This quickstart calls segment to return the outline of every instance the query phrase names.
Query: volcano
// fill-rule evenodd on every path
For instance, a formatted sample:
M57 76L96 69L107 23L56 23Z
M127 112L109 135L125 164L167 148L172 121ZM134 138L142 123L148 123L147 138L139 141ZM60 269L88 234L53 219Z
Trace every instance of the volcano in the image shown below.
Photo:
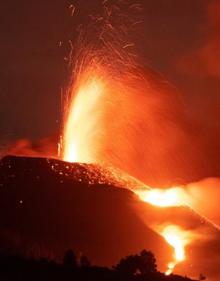
M1 206L0 221L0 247L3 252L13 254L17 253L26 255L51 256L59 261L67 249L72 248L78 253L86 254L94 264L103 265L113 265L123 256L145 249L151 250L156 256L159 269L165 270L167 262L172 259L172 249L162 236L155 232L150 226L154 224L177 223L187 229L192 229L196 230L195 242L190 245L188 258L176 268L181 273L197 276L201 271L208 276L210 272L219 277L218 266L220 259L220 231L212 224L188 207L176 207L161 209L141 201L130 189L140 188L141 183L133 178L128 177L117 171L92 164L69 163L55 159L7 156L0 161L0 202ZM207 255L213 255L212 261L207 261ZM201 238L202 233L206 234L207 240Z
M164 264L166 259L171 257L172 250L161 237L145 225L133 210L132 205L136 199L132 192L125 189L118 188L113 179L108 181L105 172L95 165L81 164L72 164L52 159L41 158L9 157L2 158L0 165L0 191L1 209L5 211L0 213L0 248L7 252L29 254L51 255L59 260L66 250L70 248L77 252L86 254L93 263L100 265L111 265L117 262L122 256L139 251L144 248L152 250L156 255L160 264ZM160 259L160 251L168 254Z

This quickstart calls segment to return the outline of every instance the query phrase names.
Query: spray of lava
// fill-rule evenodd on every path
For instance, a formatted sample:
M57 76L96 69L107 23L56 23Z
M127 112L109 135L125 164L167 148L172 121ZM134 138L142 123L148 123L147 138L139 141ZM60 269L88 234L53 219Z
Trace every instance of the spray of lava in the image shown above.
M113 86L109 87L109 81L104 79L104 71L100 72L101 68L88 68L77 83L76 86L72 88L73 92L73 96L69 105L67 117L64 129L64 149L63 156L64 160L71 162L98 163L102 162L99 154L98 153L103 144L97 134L101 136L103 142L103 137L102 135L108 125L107 120L110 121L103 112L103 108L107 111L106 102L108 105L108 94L114 95ZM135 190L135 192L139 197L143 201L159 207L181 206L188 199L182 188L175 187L167 190L153 189ZM169 262L166 274L170 274L178 263L184 261L185 257L185 247L189 240L184 231L180 227L173 225L153 228L162 235L165 239L174 249L174 260ZM113 81L110 82L114 85Z
M104 84L100 78L96 76L91 76L86 79L79 85L78 92L76 96L70 104L69 113L67 121L65 128L64 137L64 148L65 148L63 157L65 161L73 162L77 162L92 163L96 159L93 147L97 147L92 136L95 131L95 127L97 123L99 112L96 112L96 108L104 91ZM92 142L89 141L93 140Z
M118 100L123 92L120 84L112 79L108 76L104 67L96 66L90 64L78 78L77 76L76 84L71 88L72 96L69 103L65 123L63 141L64 146L63 155L63 159L70 162L97 163L105 163L106 157L102 157L104 151L103 146L111 140L112 132L110 128L113 116L115 112L111 107L119 106L121 110L121 114L124 114L120 104L115 104L115 100L108 99L118 93ZM139 197L143 201L159 207L164 207L179 206L188 203L189 199L182 188L178 187L165 190L156 188L152 189L149 188L141 190L133 190ZM165 239L174 249L174 260L168 264L168 268L166 274L170 274L178 263L185 259L185 247L189 240L188 236L186 240L186 233L179 227L174 225L170 225L161 228L155 227L154 230L161 234ZM121 119L117 116L119 128L122 128ZM122 157L123 149L121 149L118 157ZM128 115L131 111L131 107L127 107ZM108 135L103 136L107 130ZM117 144L121 147L124 144ZM126 141L123 146L127 146ZM121 91L117 88L120 87Z
M69 89L69 97L66 103L64 123L62 156L64 160L71 162L97 163L101 164L106 163L116 167L132 175L138 175L140 169L137 165L137 158L143 170L150 169L149 162L160 154L162 155L169 150L170 143L169 139L173 135L170 130L171 119L167 118L165 123L163 114L157 115L160 111L164 112L164 108L170 107L169 96L166 91L162 91L163 99L159 93L158 88L151 85L152 78L150 74L146 80L144 73L139 70L132 57L126 50L130 45L126 43L121 45L122 41L118 40L119 46L115 42L115 35L113 26L108 22L106 26L111 29L111 33L102 33L100 37L102 47L93 49L90 45L82 50L75 63L72 82ZM189 238L179 226L169 225L159 229L155 228L174 249L174 260L168 264L167 274L171 273L176 265L185 259L185 247L189 242ZM142 201L161 207L177 206L182 205L186 198L180 188L174 188L163 192L159 189L135 190ZM142 154L147 150L153 151L153 157L149 159L149 153ZM172 125L172 132L178 129ZM150 145L146 146L146 138ZM167 139L163 143L160 139ZM103 35L107 34L107 38ZM138 150L134 145L138 146ZM166 132L163 138L164 131Z
M112 137L118 137L113 133L108 128L112 128L112 122L115 113L117 114L118 110L114 111L111 107L119 107L122 114L127 114L123 110L120 104L120 99L124 93L122 88L116 88L119 84L111 79L105 73L104 67L91 67L91 64L80 77L76 80L76 84L72 88L72 96L68 105L64 129L63 142L64 147L63 154L63 159L70 162L101 163L105 162L105 153L100 153L107 150L102 147L112 141ZM173 188L173 189L162 191L158 189L153 189L150 191L136 191L141 200L160 207L177 206L183 204L183 200L184 194L180 188ZM183 230L177 226L171 225L159 230L156 229L174 249L175 255L174 260L168 264L167 274L171 273L177 264L185 259L185 249L186 241ZM118 143L115 139L115 143L121 147L121 154L117 156L123 158L127 151L123 149L122 137ZM119 102L117 104L114 97L114 105L108 97L115 96L115 93L118 93ZM114 126L118 126L116 133L122 127L120 116L118 120ZM131 114L131 106L128 106L128 114ZM106 131L111 133L106 136ZM137 112L133 115L137 118ZM126 140L123 146L127 146ZM136 111L135 104L133 110ZM128 86L125 90L128 91ZM129 91L127 95L129 98ZM127 139L128 134L125 135Z
M95 18L95 24L101 24L100 28L88 28L80 34L79 39L74 46L73 70L64 111L64 124L61 154L63 159L74 162L106 163L118 168L150 185L156 185L153 180L162 179L170 179L175 173L177 165L173 164L178 155L178 163L183 166L185 161L179 161L180 147L187 147L186 140L188 140L182 127L182 107L176 90L162 78L149 69L144 69L138 60L129 36L132 32L126 28L126 20L130 20L132 6L129 10L129 17L117 19L117 28L112 24L113 10L106 10L106 16ZM134 29L134 21L127 25Z

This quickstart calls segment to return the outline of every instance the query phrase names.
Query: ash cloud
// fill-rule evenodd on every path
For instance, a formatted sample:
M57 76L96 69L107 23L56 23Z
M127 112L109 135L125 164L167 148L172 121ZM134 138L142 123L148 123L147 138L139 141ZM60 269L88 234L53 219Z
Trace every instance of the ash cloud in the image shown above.
M25 138L19 139L14 142L8 143L5 147L1 149L0 153L0 157L3 157L7 155L23 156L38 157L43 157L58 158L58 142L57 137L53 136L51 137L47 137L33 141L29 139Z
M220 47L219 49L220 41L220 2L217 0L213 0L215 1L211 1L207 7L207 25L202 28L206 30L206 35L201 46L197 49L191 51L178 60L177 64L181 69L182 71L191 76L205 78L210 76L214 76L220 78L220 67L219 63L220 55Z
M181 80L180 85L186 93L185 96L187 103L188 111L191 122L194 126L194 134L196 142L200 148L200 159L205 159L208 164L201 164L201 170L204 165L203 176L200 178L208 177L219 176L220 154L220 147L219 143L220 131L220 67L219 63L220 57L220 2L216 0L207 1L206 12L206 20L200 27L204 34L201 40L200 46L182 54L176 61L176 69Z

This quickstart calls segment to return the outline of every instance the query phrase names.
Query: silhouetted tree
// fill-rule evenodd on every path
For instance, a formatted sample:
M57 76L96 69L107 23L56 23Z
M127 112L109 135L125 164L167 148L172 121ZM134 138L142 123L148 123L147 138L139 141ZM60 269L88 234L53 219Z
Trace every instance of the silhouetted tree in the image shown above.
M143 250L140 254L138 264L138 268L141 274L155 273L157 270L156 260L154 255L153 253L149 251Z
M119 272L128 275L140 274L144 274L155 273L157 270L156 260L152 252L144 250L139 254L141 255L131 255L121 259L119 263L119 264L116 265L115 269Z
M87 268L91 266L91 264L89 260L86 256L85 256L84 255L80 257L80 266L83 268Z
M156 264L154 256L152 253L144 250L139 255L131 255L125 258L121 259L120 263L113 269L110 269L106 267L94 266L86 267L90 265L87 257L83 256L81 257L79 267L77 267L76 258L72 250L68 250L65 255L63 260L63 264L59 264L54 261L51 261L44 258L38 259L27 258L15 256L5 256L0 254L0 280L9 281L19 280L26 281L34 280L37 281L67 281L74 280L89 281L93 280L98 281L163 281L196 281L188 278L173 274L169 276L165 276L165 274L161 273L156 270ZM198 281L204 281L205 278L201 273Z
M65 266L72 267L77 267L77 261L76 257L74 253L70 248L65 254L63 259L63 263Z
M126 257L121 259L119 263L115 266L115 270L122 274L127 275L134 275L138 270L138 255L130 255Z

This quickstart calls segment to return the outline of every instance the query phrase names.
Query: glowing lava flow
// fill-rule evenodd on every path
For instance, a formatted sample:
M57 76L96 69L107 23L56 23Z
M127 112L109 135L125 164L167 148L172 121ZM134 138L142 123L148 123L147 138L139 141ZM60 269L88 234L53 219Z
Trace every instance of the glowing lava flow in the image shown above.
M164 228L161 234L170 245L174 248L175 254L174 261L169 263L168 266L168 270L167 268L166 275L167 275L171 274L177 264L185 260L185 247L188 241L184 231L180 228L177 226L171 225Z
M159 207L173 207L185 205L189 204L190 200L189 196L186 193L183 188L177 187L166 189L160 189L156 188L149 190L147 189L134 192L139 196L139 198L143 201ZM157 230L174 249L175 254L174 257L174 261L168 263L166 274L167 275L171 274L177 264L185 260L185 247L190 241L190 234L182 229L178 226L174 225L167 225L169 226L162 227L162 229Z
M174 207L178 206L185 205L189 202L189 198L182 188L178 187L175 187L167 189L162 189L156 188L152 189L138 190L134 191L138 196L141 200L155 206L164 208L167 207ZM155 230L164 237L167 242L174 248L174 260L168 264L166 274L167 275L171 274L177 264L184 261L186 257L185 256L185 247L190 241L190 233L182 229L176 225L165 225L167 226L156 227Z
M160 207L174 207L188 204L190 199L182 188L178 187L172 187L174 188L164 189L155 188L153 189L140 190L134 191L139 197L142 201L149 203L152 205ZM184 261L186 257L185 256L185 246L189 243L190 239L190 234L182 229L176 225L168 225L157 230L174 249L174 260L168 264L166 274L167 275L171 274L177 264Z
M174 187L167 189L162 189L156 188L149 190L151 191L147 190L136 191L137 194L142 201L147 202L153 205L161 207L180 206L188 203L189 199L189 198L182 188L178 187Z

